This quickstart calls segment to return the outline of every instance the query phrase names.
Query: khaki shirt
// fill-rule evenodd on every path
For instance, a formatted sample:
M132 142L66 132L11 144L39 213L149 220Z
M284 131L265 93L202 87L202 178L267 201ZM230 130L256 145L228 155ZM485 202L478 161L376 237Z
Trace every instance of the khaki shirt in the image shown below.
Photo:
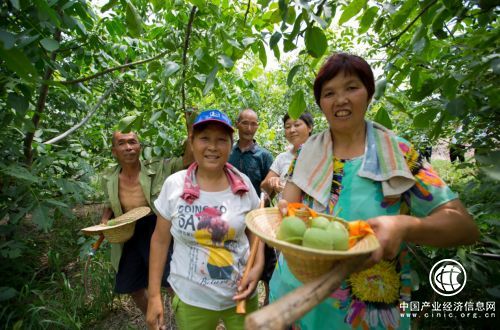
M149 206L156 213L154 202L160 192L164 182L169 175L183 169L183 162L182 157L175 157L170 159L166 159L154 158L150 160L141 160L141 169L139 175L139 182ZM105 207L110 207L115 217L122 215L123 211L120 203L118 190L119 184L119 174L121 170L121 165L116 165L107 169L102 175L102 186L105 196ZM111 244L111 263L117 272L122 251L123 244Z

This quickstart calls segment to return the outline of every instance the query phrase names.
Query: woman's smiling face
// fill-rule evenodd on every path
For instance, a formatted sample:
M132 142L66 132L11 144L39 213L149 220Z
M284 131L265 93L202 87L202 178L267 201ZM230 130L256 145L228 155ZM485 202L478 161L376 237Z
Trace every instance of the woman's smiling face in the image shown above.
M285 122L284 129L285 127L285 136L288 141L297 148L307 140L312 129L301 119L294 120L290 118Z
M192 144L193 155L196 162L197 162L200 169L213 171L222 170L228 160L232 145L231 136L227 129L220 124L210 123L200 131L193 133Z
M365 118L364 117L370 101L367 90L361 80L355 75L339 72L336 76L326 82L322 85L320 97L320 107L326 118L332 131L345 134L353 131L363 126Z

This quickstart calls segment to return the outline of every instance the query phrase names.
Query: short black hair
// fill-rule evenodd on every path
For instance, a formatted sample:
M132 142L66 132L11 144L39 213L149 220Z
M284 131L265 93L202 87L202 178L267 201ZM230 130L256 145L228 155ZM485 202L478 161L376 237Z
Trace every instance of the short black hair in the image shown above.
M313 129L314 124L314 120L312 116L309 112L305 112L301 114L301 116L297 119L299 119L303 120L308 127L312 129ZM283 125L285 125L287 120L291 118L290 117L288 113L286 113L283 118Z
M319 107L320 105L320 101L323 84L332 79L338 74L343 72L346 75L352 75L356 76L360 79L367 91L368 99L371 99L375 91L375 83L373 71L368 63L363 58L356 55L344 53L335 53L327 58L327 59L320 69L315 79L313 89L316 102Z

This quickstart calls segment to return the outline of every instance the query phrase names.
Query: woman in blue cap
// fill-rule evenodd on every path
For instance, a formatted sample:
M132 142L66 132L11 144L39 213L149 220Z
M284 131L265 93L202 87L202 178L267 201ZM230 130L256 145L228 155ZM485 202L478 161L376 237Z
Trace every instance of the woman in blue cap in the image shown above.
M163 309L160 292L160 281L170 242L173 236L174 244L170 275L167 279L175 293L172 305L178 329L215 329L220 319L224 321L226 329L244 329L244 315L237 314L235 309L236 301L250 297L247 307L248 311L256 310L258 306L257 296L253 294L263 269L264 257L262 247L247 279L240 281L248 258L249 239L244 220L246 213L258 207L259 199L248 177L227 163L231 151L233 130L231 122L225 114L218 110L208 110L200 113L194 121L192 133L189 137L195 161L188 169L170 176L165 182L155 205L159 213L157 224L151 242L148 292L150 296L147 313L147 322L150 329L162 328L163 322Z

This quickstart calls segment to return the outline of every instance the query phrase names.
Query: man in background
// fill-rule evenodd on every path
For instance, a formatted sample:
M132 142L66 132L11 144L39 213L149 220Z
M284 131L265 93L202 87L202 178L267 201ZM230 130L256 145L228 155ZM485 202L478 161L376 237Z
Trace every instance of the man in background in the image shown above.
M259 125L258 117L255 111L251 109L245 109L239 113L236 123L239 138L233 147L228 161L239 170L250 178L251 182L257 193L260 197L261 190L260 187L261 183L266 177L273 162L273 156L268 150L258 145L254 139L256 133ZM268 304L269 288L269 281L272 275L277 259L274 249L266 245L265 250L265 264L263 273L261 279L264 283L265 287L265 300L264 304Z
M165 180L169 175L185 168L193 161L190 145L186 144L183 157L176 157L168 159L154 158L150 160L140 160L141 146L136 133L132 132L126 133L115 131L112 138L112 153L119 164L106 170L102 177L102 182L107 204L102 215L101 222L105 224L109 220L140 206L147 206L155 211L153 202L160 191ZM156 224L156 215L152 213L137 221L133 236L126 242L122 244L111 244L111 262L116 271L115 292L121 294L129 294L145 316L148 303L147 289L150 240ZM165 266L162 283L164 287L169 287L167 280L169 273L170 256Z

